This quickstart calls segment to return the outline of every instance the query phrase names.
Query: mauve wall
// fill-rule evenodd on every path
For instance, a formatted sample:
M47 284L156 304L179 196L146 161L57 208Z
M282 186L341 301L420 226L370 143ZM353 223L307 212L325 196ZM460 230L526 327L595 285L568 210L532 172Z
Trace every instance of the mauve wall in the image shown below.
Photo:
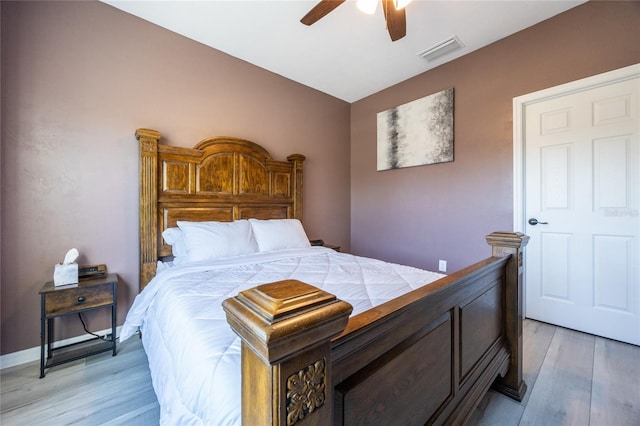
M640 62L640 2L589 2L447 64L352 104L351 119L351 249L355 253L437 270L439 258L448 261L449 272L491 255L483 237L492 231L513 229L512 182L513 165L512 102L514 97ZM376 113L449 87L455 87L454 144L455 162L380 172L376 172Z
M40 286L52 277L53 267L72 246L80 249L80 263L107 263L109 270L120 274L118 320L121 324L138 288L138 146L133 133L138 126L159 130L170 145L191 146L207 136L228 135L254 140L267 148L275 159L283 160L291 153L306 154L304 220L309 236L349 247L349 104L343 102L170 32L99 2L2 2L2 223L1 354L5 354L39 345ZM57 322L59 338L81 334L77 318ZM87 314L90 329L99 330L109 327L107 312Z

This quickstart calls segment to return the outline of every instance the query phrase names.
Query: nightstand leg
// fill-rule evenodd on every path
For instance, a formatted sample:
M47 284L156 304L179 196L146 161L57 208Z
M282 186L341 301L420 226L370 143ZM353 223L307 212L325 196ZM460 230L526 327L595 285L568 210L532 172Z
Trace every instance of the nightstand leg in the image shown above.
M54 318L48 318L50 319L46 319L47 325L47 359L50 359L52 356L53 343L54 327Z
M116 314L117 308L116 310L116 306L115 302L112 306L112 356L116 356ZM115 293L114 295L114 300L115 298Z
M43 315L41 319L41 349L40 370L40 374L39 378L44 378L45 374L44 372L45 368L45 324L46 320Z

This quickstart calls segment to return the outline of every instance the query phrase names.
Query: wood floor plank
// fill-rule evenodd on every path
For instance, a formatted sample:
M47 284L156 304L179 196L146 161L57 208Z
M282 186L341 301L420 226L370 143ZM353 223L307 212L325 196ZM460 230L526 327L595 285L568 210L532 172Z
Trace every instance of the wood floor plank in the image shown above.
M517 426L524 411L525 407L516 401L508 397L493 390L489 390L467 422L468 426L489 426L493 425L508 426Z
M29 401L33 403L48 399L53 395L64 394L78 387L95 382L107 372L124 374L147 365L146 355L133 345L123 345L118 351L118 356L112 357L109 352L67 364L48 369L45 378L39 380L39 362L28 363L18 368L12 374L11 369L2 372L2 395L0 406L3 412L12 409L22 406ZM87 368L88 364L92 368Z
M45 378L39 379L39 363L30 363L20 367L2 372L2 390L0 423L4 425L17 425L40 424L44 418L51 424L67 424L71 425L102 424L119 419L132 419L119 424L159 424L159 409L156 397L153 391L146 356L139 339L131 339L119 347L117 356L113 357L108 353L98 355L50 369Z
M525 406L535 384L538 374L547 352L553 336L557 327L544 323L525 319L523 323L523 377L528 386L528 390L522 402L518 402L491 389L483 399L470 418L468 424L472 426L499 425L504 426L514 426L518 425L523 414Z
M160 421L159 418L159 405L157 401L135 409L123 415L102 423L102 426L128 425L145 426L149 426L158 425Z
M597 337L595 343L593 381L591 407L591 426L597 426L615 425L620 426L636 426L640 424L640 347Z
M591 392L591 382L593 365L594 343L594 336L562 328L558 328L555 333L519 425L530 425L534 426L545 425L589 425Z
M528 387L528 389L521 403L522 406L526 406L534 388L541 368L557 328L556 326L541 322L525 319L523 323L523 378Z

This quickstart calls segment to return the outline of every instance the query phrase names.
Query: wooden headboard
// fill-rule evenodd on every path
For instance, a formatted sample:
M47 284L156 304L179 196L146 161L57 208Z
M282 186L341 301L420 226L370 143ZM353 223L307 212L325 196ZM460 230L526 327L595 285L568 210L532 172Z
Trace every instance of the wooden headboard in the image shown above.
M166 228L176 226L177 220L194 221L231 221L246 218L270 219L281 218L295 218L302 220L303 155L294 154L287 157L288 162L274 161L266 150L254 142L231 137L213 137L202 140L191 149L160 144L161 133L148 129L138 129L135 134L140 146L140 291L155 276L157 260L171 255L171 247L165 244L161 234Z

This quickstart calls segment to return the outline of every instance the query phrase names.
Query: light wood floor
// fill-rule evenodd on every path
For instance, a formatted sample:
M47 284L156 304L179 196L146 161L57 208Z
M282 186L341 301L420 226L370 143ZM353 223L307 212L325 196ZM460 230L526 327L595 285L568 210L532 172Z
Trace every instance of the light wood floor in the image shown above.
M593 426L640 426L640 347L594 336L532 320L525 320L523 330L524 353L523 358L523 374L528 390L523 401L519 403L499 393L489 391L469 421L469 425L528 425L543 426L566 425Z
M469 425L523 425L552 426L556 425L607 426L640 425L640 347L609 340L526 319L524 325L524 376L529 388L523 401L519 403L493 391L488 393L469 421ZM49 425L120 425L156 425L159 421L159 407L152 388L145 354L139 338L132 338L118 347L118 356L112 357L107 353L49 369L44 379L38 379L40 365L34 362L2 371L1 379L0 422L3 426L44 424Z

